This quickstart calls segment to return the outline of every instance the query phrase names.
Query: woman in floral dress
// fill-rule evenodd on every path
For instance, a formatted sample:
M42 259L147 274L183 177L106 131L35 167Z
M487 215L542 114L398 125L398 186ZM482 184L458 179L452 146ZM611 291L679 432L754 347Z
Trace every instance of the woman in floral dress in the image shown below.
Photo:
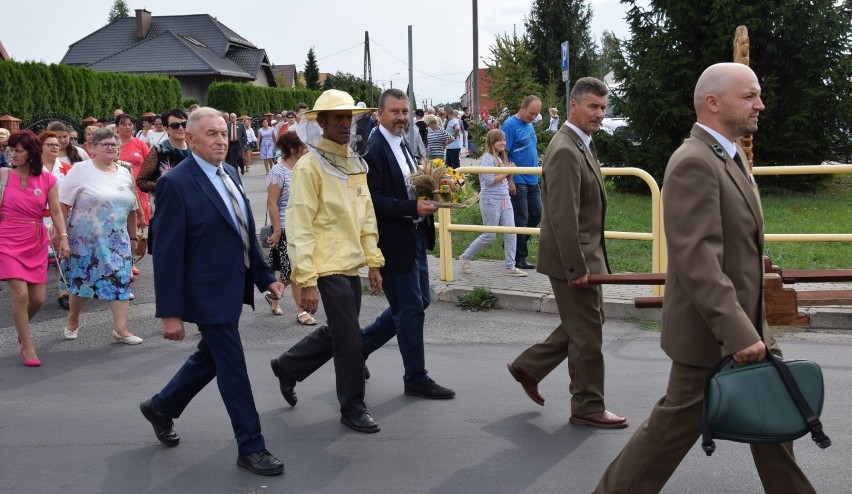
M70 212L68 227L71 254L64 266L70 292L70 310L64 329L65 339L77 339L80 313L87 299L95 298L109 301L113 322L112 339L118 342L132 345L142 343L142 339L129 333L127 326L132 262L131 253L136 241L136 212L138 208L132 175L128 170L115 164L118 151L118 138L115 132L106 128L97 130L92 139L96 152L94 159L76 164L68 173L60 187L59 197L64 214Z

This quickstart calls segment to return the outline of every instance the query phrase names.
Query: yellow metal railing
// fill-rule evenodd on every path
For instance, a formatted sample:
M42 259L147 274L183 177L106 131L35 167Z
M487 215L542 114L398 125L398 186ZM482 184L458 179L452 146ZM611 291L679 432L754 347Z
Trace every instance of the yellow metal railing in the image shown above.
M651 191L651 232L631 232L605 231L605 238L614 239L643 240L652 242L652 272L665 272L667 260L667 253L662 224L661 195L660 189L653 177L645 171L637 168L601 167L602 176L614 176L618 175L635 176L645 181ZM453 281L453 259L451 235L453 231L486 233L484 232L537 235L541 232L539 228L452 224L450 209L443 208L439 210L439 220L436 224L439 234L440 279L444 281ZM752 171L756 175L830 174L852 173L852 165L816 165L812 166L776 166L754 167ZM765 241L770 242L823 242L827 241L852 242L852 234L842 233L836 234L765 234ZM541 175L541 168L530 168L521 167L500 169L500 173ZM463 167L463 173L494 173L494 167ZM655 285L653 289L655 295L661 295L663 287Z
M639 240L652 241L652 268L654 272L660 272L664 269L666 256L664 251L665 245L662 239L661 210L661 196L659 187L651 175L645 171L637 168L623 168L601 167L602 175L607 176L618 175L635 176L641 178L650 188L652 205L651 232L624 232L608 231L604 233L606 238ZM451 214L449 209L443 208L439 210L438 224L439 234L440 279L444 281L453 281L453 270L452 263L453 259L451 235L453 231L476 232L513 233L517 234L536 235L540 233L540 228L490 226L478 225L453 224L451 220ZM501 168L500 173L535 175L541 175L541 168L517 167L519 168ZM488 174L494 173L494 167L463 167L463 173ZM655 294L659 287L654 286Z
M852 174L852 165L814 165L810 166L759 166L752 169L753 175L796 175L819 174ZM764 237L766 242L852 242L852 234L844 234L765 234Z

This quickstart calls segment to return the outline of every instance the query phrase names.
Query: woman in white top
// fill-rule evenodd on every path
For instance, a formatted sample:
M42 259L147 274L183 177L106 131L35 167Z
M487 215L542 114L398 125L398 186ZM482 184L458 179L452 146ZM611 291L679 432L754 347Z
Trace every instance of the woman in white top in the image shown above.
M167 134L163 126L163 121L160 115L154 117L152 128L147 133L147 137L144 139L150 147L152 147L167 139Z
M113 318L112 339L117 342L133 345L142 343L142 339L130 333L127 327L132 262L131 253L136 243L136 211L138 207L131 172L115 163L118 152L118 137L114 131L106 128L97 131L93 137L96 153L94 159L79 163L71 169L59 188L59 199L68 224L68 232L71 254L65 263L64 270L70 293L70 312L65 324L64 335L66 339L77 339L80 324L79 317L87 299L96 298L108 301Z
M55 176L57 180L56 185L58 189L71 167L68 163L64 162L59 159L59 153L61 146L56 133L52 131L44 131L39 134L39 139L42 144L42 157L43 169ZM67 310L69 309L69 293L60 273L60 267L56 258L55 247L52 243L48 243L48 266L52 265L56 266L56 276L58 281L59 291L57 301L60 307ZM48 209L44 215L44 223L47 227L49 233L52 233L53 227L52 217Z
M252 127L250 117L245 117L243 121L246 133L247 143L244 149L244 161L246 168L246 172L250 171L250 166L252 162L252 154L254 145L257 141L257 137Z

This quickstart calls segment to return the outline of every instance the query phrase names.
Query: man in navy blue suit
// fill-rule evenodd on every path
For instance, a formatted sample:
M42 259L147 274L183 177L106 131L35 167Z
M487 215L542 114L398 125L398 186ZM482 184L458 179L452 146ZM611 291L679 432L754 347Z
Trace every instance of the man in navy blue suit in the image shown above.
M409 101L405 93L397 89L388 89L380 96L378 115L380 124L368 140L368 152L365 158L369 165L368 184L378 222L379 245L386 262L381 270L383 289L390 306L374 322L362 330L362 344L365 357L396 336L404 367L404 394L433 399L447 399L455 397L455 392L436 383L430 378L426 369L423 333L425 310L430 304L430 285L425 250L434 248L435 236L433 214L437 209L430 201L417 199L409 180L410 175L415 169L415 160L403 137L408 127Z
M164 339L178 341L185 337L184 322L196 323L201 333L201 340L196 351L161 391L140 405L143 415L152 424L157 438L166 446L176 446L180 439L173 427L173 419L178 418L195 395L215 378L232 424L238 445L237 465L259 475L278 475L284 472L284 464L266 449L249 381L238 325L243 303L253 306L252 283L261 291L268 290L279 299L285 287L276 280L261 255L255 235L253 216L236 170L224 161L228 147L228 128L220 113L213 108L201 108L190 114L185 137L193 153L156 183L157 218L152 227L157 241L156 254L153 259L156 296L156 317L161 318Z

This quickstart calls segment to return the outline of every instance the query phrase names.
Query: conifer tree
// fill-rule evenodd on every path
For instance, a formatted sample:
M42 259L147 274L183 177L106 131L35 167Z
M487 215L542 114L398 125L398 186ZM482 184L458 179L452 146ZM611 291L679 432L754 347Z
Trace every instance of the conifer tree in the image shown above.
M313 47L311 47L308 52L304 72L305 84L307 89L314 90L320 90L321 88L319 80L320 78L320 73Z

